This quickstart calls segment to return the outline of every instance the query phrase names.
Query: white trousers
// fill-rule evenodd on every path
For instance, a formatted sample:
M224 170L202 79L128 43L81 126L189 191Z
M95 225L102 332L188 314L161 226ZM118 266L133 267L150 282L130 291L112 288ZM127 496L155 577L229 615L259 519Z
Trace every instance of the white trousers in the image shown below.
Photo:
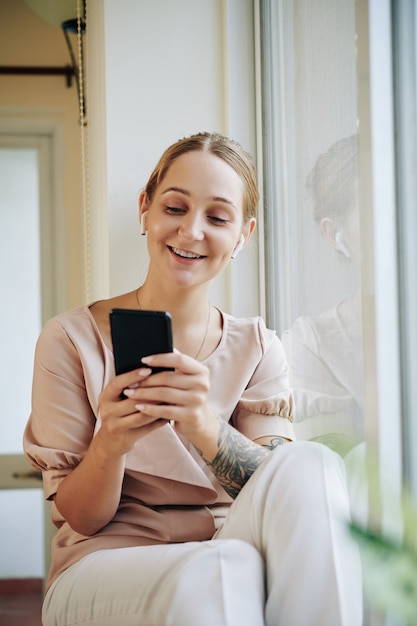
M342 459L323 445L309 442L297 442L278 447L256 471L234 502L222 527L211 541L106 550L88 555L65 571L50 588L44 601L43 626L68 626L78 624L104 626L358 626L362 623L362 588L360 560L356 547L348 535L349 507Z

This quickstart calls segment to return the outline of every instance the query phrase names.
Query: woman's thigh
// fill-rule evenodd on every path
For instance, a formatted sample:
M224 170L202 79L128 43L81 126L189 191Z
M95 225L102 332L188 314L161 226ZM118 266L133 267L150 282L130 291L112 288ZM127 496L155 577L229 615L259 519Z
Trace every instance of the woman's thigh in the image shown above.
M101 626L195 626L238 626L263 626L264 596L263 563L259 554L251 545L239 540L232 539L105 550L89 555L63 573L47 593L44 604L43 617L43 626L68 626L78 624Z

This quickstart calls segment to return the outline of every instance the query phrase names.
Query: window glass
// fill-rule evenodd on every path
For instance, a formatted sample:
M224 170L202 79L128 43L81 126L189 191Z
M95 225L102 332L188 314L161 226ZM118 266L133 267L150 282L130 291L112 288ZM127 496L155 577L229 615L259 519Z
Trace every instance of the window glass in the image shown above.
M299 439L319 440L345 454L363 440L363 376L362 317L360 271L361 258L359 225L355 39L355 0L294 0L283 3L261 1L262 77L264 105L264 177L268 324L281 336L289 361L296 404L296 434Z
M2 408L0 419L0 454L22 454L22 443L23 431L30 412L31 389L34 347L41 328L40 217L39 194L39 166L38 151L32 148L0 147L0 226L0 261L3 302L0 315L0 326L2 353L0 369ZM11 484L8 489L0 492L0 555L0 578L35 578L44 576L42 525L43 521L43 498L41 490L12 489ZM20 136L15 143L12 138L3 135L1 144L20 143Z
M41 327L39 188L38 154L36 149L0 148L0 187L2 191L0 202L1 211L0 250L1 281L4 298L0 316L1 343L5 357L1 361L1 372L3 407L0 423L0 453L21 453L23 429L29 415L34 346Z

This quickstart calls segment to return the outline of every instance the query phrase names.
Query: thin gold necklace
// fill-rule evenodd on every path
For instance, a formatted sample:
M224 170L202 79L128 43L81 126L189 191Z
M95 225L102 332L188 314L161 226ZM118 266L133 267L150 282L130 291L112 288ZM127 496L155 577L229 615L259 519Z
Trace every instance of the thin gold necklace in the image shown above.
M207 321L203 338L199 348L194 358L196 361L201 352L204 346L207 336L209 328L211 315L211 305L212 304L208 303L208 314ZM141 287L138 287L135 293L137 305L139 310L143 310L142 309L139 298L139 291Z

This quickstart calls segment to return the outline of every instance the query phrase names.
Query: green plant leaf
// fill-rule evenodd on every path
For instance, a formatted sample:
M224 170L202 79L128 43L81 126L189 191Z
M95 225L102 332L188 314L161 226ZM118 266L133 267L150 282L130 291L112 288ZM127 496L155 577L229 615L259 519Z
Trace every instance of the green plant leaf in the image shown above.
M353 522L350 526L350 531L357 542L361 553L364 571L364 587L372 606L378 611L389 614L395 617L413 624L417 624L417 553L413 546L399 543L378 533L363 528Z

